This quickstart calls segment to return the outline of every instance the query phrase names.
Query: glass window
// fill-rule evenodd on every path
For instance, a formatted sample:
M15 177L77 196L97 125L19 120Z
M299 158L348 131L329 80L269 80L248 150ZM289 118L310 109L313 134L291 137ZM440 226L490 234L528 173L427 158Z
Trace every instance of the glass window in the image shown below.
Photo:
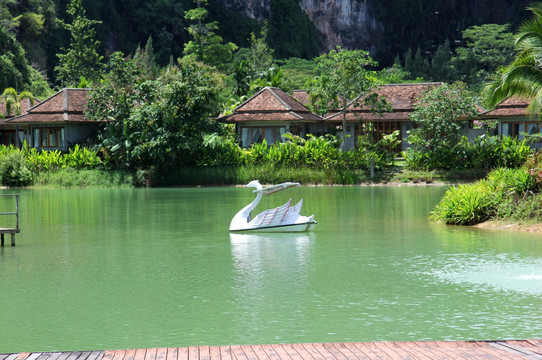
M502 126L502 135L505 136L509 136L509 124L507 123L503 123Z
M275 143L276 141L276 129L274 128L265 128L264 130L263 128L265 139L268 145L271 145Z
M64 146L64 128L39 128L34 130L34 147L49 148L56 148Z
M251 144L256 143L261 143L263 138L262 135L262 129L260 128L254 128L252 129Z
M241 131L241 139L242 147L248 147L250 144L250 129L248 128L242 128Z
M279 130L279 142L283 143L287 140L282 136L286 133L286 128L284 127L280 127Z

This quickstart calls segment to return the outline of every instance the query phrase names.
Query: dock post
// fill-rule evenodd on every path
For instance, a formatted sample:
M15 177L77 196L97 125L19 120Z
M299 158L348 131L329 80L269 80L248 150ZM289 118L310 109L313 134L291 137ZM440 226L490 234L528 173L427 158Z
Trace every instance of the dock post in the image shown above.
M1 242L1 247L5 246L4 245L4 233L2 233L0 234Z
M15 233L11 233L11 246L15 246Z

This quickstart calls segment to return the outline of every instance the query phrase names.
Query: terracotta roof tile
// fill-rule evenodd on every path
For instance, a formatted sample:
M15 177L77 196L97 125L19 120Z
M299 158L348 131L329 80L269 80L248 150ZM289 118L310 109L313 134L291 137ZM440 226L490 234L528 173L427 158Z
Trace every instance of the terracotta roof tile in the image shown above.
M233 123L237 122L256 121L302 121L319 122L324 119L314 114L305 106L279 88L266 87L252 97L236 108L233 114L223 117L218 120Z
M305 106L307 106L309 103L309 95L307 90L295 90L293 91L292 92L292 97L298 101Z
M87 109L87 97L90 89L81 89L65 88L56 93L39 104L31 108L28 112L38 112L42 113L55 112L60 112L66 110L66 104L68 111L82 112Z
M40 123L63 122L94 122L85 117L84 113L87 109L87 98L89 93L89 89L76 89L66 88L56 93L42 102L29 109L27 113L20 116L9 119L6 123Z
M86 123L94 121L88 119L81 113L75 113L69 114L68 120L65 120L64 113L49 113L31 113L10 119L6 123L43 123L66 122L84 122Z
M527 116L526 110L531 101L517 97L512 97L507 99L502 102L494 109L481 114L480 118L488 119L489 118L516 117L523 117Z
M290 112L275 112L271 113L255 112L245 112L229 115L225 120L225 122L236 123L236 122L259 121L265 121L269 122L278 121L293 121L316 122L320 122L323 120L321 118L313 114L299 114L294 112L288 111Z

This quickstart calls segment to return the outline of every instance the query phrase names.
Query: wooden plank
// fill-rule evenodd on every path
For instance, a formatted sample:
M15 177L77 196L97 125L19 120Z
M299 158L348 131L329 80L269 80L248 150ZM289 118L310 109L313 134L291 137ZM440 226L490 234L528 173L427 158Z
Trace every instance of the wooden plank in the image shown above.
M113 351L105 351L104 353L103 360L112 360L115 354L115 352ZM143 348L142 351L145 351Z
M213 360L221 360L220 347L218 346L211 346L209 347L210 359Z
M134 360L136 352L136 349L129 349L125 351L124 360Z
M198 348L199 352L199 356L198 359L203 360L210 360L210 351L209 346L199 346Z
M326 360L324 356L313 346L315 344L307 343L305 344L300 344L307 353L315 360Z
M23 353L21 353L17 356L16 360L25 360L33 353L27 352Z
M241 346L237 345L233 345L235 346L230 346L232 356L236 359L239 360L249 360L246 356L243 350L242 350Z
M447 354L450 353L449 348L443 347L439 343L435 342L426 342L421 341L417 342L412 342L417 346L423 349L428 352L433 359L438 358L444 360L457 360L457 356L455 359Z
M221 360L233 360L231 349L229 346L222 346L224 347L220 347L220 356Z
M397 349L396 349L391 346L389 346L387 342L374 342L373 344L386 355L386 357L392 360L401 360L405 358L405 354L397 351Z
M335 359L340 360L349 360L344 354L335 347L333 343L324 343L323 345L325 349L331 353L334 357Z
M79 360L79 358L82 354L82 352L73 352L65 359L68 360ZM31 359L26 359L29 360L33 360ZM121 360L123 359L118 359Z
M16 354L11 354L4 360L16 360L20 354L18 353L14 353Z
M249 360L259 360L258 356L253 350L251 345L243 345L242 344L241 349L245 355Z
M323 343L314 343L313 346L326 360L336 360L335 356L325 347Z
M350 344L352 343L333 343L333 344L337 350L341 352L346 358L350 359L367 360L367 356L366 358L360 351L357 351L355 347Z
M307 351L303 345L304 344L292 344L291 346L293 347L300 356L302 359L313 360L315 359L309 351Z
M49 360L56 360L60 357L62 353L60 352L53 352L55 353L51 353L48 359Z
M41 355L36 358L36 360L46 360L52 356L52 353L42 353Z
M145 360L147 350L145 349L137 349L134 356L134 360ZM104 359L102 360L106 360L108 359Z
M123 360L126 353L126 350L117 350L114 352L114 356L112 360ZM69 360L71 359L67 359L65 360Z
M166 360L178 360L178 348L169 348L168 347L167 352Z
M533 359L542 360L542 355L538 353L532 351L526 347L520 345L504 342L496 342L488 344L495 348L514 353L514 354L524 356L529 359Z
M188 348L184 347L185 348L178 348L178 360L188 360Z
M253 346L254 352L257 348L257 353L260 354L262 359L276 360L280 360L279 354L277 354L277 353L273 347L269 345L259 345L255 346Z
M273 344L275 345L271 345L270 347L276 355L278 359L285 360L292 360L288 353L288 352L284 347L283 345L279 344Z
M163 347L156 349L156 360L166 360L167 356L167 348Z
M512 360L521 359L525 359L524 355L520 355L512 350L495 346L493 346L488 342L477 341L473 343L475 343L483 349L479 350L484 353L489 357L493 357L496 359L501 359L505 360L509 359Z
M88 357L87 356L87 360L103 360L104 355L104 351L91 351ZM47 360L53 360L51 358Z
M395 342L394 344L398 347L402 349L406 352L413 358L421 360L431 360L434 358L427 355L428 349L425 349L415 344L413 344L409 342Z
M360 351L370 359L378 359L376 360L383 359L387 359L387 355L372 343L353 342L355 343L350 343L359 351Z
M146 350L145 360L156 360L157 349L155 348L151 348Z

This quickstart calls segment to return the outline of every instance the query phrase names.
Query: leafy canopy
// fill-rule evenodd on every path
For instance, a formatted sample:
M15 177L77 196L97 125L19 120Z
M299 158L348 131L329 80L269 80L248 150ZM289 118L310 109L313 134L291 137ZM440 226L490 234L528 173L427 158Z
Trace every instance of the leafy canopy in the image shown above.
M484 102L486 106L492 108L511 96L523 97L532 100L528 110L533 114L539 114L542 108L542 66L541 62L542 56L542 3L537 3L528 8L533 14L532 18L523 23L519 29L515 44L518 51L513 62L507 67L498 71L484 90Z
M198 6L194 9L188 10L185 14L185 19L193 23L188 28L189 34L194 38L184 45L184 56L206 64L219 67L230 62L234 52L239 47L231 42L223 44L223 38L214 32L218 29L218 21L204 23L208 15L207 4L207 0L193 0Z
M450 148L457 144L460 139L461 132L464 124L465 119L477 115L477 109L474 97L466 90L464 83L455 83L451 85L444 84L432 89L425 91L418 100L410 119L419 126L413 129L408 139L417 151L437 151L441 148Z
M338 47L326 54L321 55L316 59L317 63L315 70L316 75L313 81L309 83L309 97L313 110L321 114L325 114L331 110L339 110L343 115L342 119L343 129L346 129L346 116L347 106L357 106L366 105L376 112L380 112L386 109L386 101L378 96L374 91L378 84L376 73L369 69L377 64L366 51L358 50L345 50ZM343 148L346 135L343 130Z
M116 53L111 56L109 64L110 71L105 78L91 93L89 101L89 118L104 122L105 128L99 139L99 146L106 155L128 170L141 170L153 174L160 174L175 166L195 164L202 148L204 134L216 131L216 123L212 120L217 114L217 99L220 82L212 68L187 59L179 61L179 65L168 67L157 79L151 79L145 69L145 64L138 60L123 58L122 53Z
M97 24L101 24L101 21L87 19L86 12L82 5L82 0L71 0L66 12L72 17L72 23L66 23L60 20L58 21L61 26L71 34L70 49L63 49L64 53L57 54L59 62L55 69L58 78L63 86L77 87L82 77L86 78L89 82L98 82L101 76L103 64L103 57L98 54L99 41L94 40L96 33L94 27Z

